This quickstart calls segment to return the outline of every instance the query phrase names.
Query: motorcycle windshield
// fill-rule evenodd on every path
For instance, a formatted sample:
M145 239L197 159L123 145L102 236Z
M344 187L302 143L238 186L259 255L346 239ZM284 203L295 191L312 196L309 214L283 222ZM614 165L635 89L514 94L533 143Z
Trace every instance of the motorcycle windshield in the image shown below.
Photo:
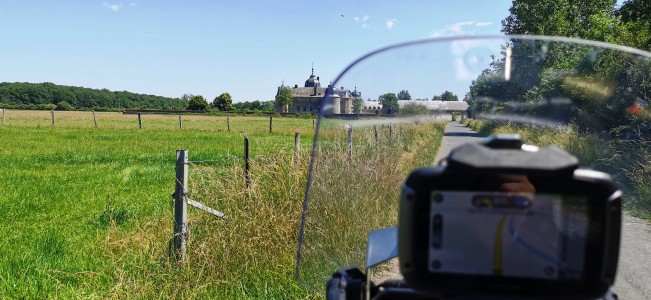
M610 173L626 196L625 208L639 215L649 214L651 190L649 171L651 126L648 102L651 94L651 60L648 52L609 44L561 38L524 36L429 39L392 46L367 54L349 66L328 86L306 82L306 87L290 88L298 95L287 109L301 112L318 105L320 113L312 153L310 172L300 232L296 272L301 283L318 291L324 291L326 282L337 269L353 265L363 269L366 264L368 232L398 225L398 209L401 186L411 169L435 164L458 144L479 141L483 136L499 133L519 133L524 143L541 146L554 145L576 156L581 165ZM394 259L378 266L372 279L379 280L401 277Z

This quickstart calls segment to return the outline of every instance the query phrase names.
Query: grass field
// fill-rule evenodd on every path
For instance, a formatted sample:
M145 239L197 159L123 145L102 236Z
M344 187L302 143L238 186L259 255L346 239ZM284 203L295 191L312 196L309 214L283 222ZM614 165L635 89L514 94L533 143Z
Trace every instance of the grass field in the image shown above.
M0 126L0 176L3 180L0 190L0 217L8 225L0 242L3 254L0 258L0 298L14 299L73 298L184 298L314 298L316 294L294 282L294 269L297 235L308 164L308 154L313 136L312 119L274 118L274 132L269 134L269 117L231 117L231 132L226 132L226 117L183 116L183 129L178 128L178 116L143 115L143 130L138 129L137 116L97 112L98 128L94 127L91 112L55 112L55 126L51 127L50 112L26 111L8 111L5 125ZM221 220L193 208L189 208L188 262L179 265L169 254L168 247L173 231L172 193L174 188L174 163L176 149L189 149L190 161L201 161L190 165L190 197L225 213L228 219ZM244 134L250 138L252 160L251 189L245 193L241 161L233 158L242 157ZM301 131L301 157L293 157L295 131ZM430 139L433 135L422 135L421 139ZM405 164L415 158L404 157Z

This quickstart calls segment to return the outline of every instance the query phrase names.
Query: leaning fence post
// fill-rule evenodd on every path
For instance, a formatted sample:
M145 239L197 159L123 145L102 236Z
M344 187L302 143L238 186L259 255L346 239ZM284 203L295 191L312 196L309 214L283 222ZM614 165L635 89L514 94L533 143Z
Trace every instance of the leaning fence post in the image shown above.
M94 124L97 129L98 126L97 125L96 114L94 110L92 110Z
M244 136L244 156L245 168L244 173L245 179L245 183L247 190L249 189L250 185L249 171L250 167L249 162L249 144L248 137Z
M55 125L55 119L54 110L51 110L51 124L53 128Z
M300 132L295 132L294 147L295 156L298 157L300 154Z
M183 127L182 122L182 116L183 115L179 114L179 128L181 129L183 128L182 125Z
M377 147L379 144L379 138L378 127L376 123L374 126L374 131L375 143Z
M138 118L139 128L142 129L142 121L141 112L138 112Z
M178 260L185 260L187 235L187 203L185 199L188 187L188 150L177 150L176 169L176 178L174 198L175 198L175 207L174 214L175 218L174 231L174 237L173 241L175 254Z
M269 131L271 134L272 130L272 125L273 115L270 115L269 126Z
M391 143L392 139L392 132L393 134L392 126L390 125L388 126L389 130L389 140Z
M348 128L348 155L351 156L352 156L352 139L353 127L351 123Z
M6 110L8 109L2 109L2 125L5 125L6 117Z

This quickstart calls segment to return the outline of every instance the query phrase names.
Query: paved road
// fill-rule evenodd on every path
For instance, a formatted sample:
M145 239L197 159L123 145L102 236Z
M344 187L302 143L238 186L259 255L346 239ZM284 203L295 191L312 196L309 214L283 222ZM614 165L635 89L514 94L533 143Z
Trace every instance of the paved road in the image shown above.
M616 282L613 290L619 297L619 299L651 299L651 225L645 221L625 214L623 220L623 225L618 272Z
M618 294L619 299L651 299L651 224L641 219L625 214L623 218L622 238L621 243L619 264L616 282L613 291ZM436 162L448 155L451 150L464 143L480 141L483 137L463 125L456 122L448 122L445 134L435 161ZM383 279L400 277L396 259L391 262L392 267L377 274Z
M443 158L447 156L451 150L461 145L466 143L477 142L481 141L485 137L473 131L469 128L457 122L449 122L446 128L444 137L442 140L439 150L435 159L435 163L437 163Z

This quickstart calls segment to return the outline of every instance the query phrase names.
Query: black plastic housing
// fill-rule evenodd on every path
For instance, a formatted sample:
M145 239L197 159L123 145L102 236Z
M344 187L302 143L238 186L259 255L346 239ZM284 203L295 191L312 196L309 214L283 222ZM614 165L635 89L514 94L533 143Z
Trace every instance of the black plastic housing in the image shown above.
M399 222L399 255L400 269L408 285L412 288L442 295L451 294L488 294L567 299L593 299L604 295L615 281L620 241L621 219L621 195L608 174L586 169L577 169L578 161L571 155L557 148L551 147L535 151L521 151L521 143L514 142L513 137L508 137L505 142L498 137L480 144L468 144L455 149L441 165L417 169L410 174L403 186L400 203ZM584 260L584 277L579 280L560 279L556 280L483 275L442 273L432 273L428 271L428 250L430 246L430 192L435 191L496 191L487 179L498 174L526 175L539 193L584 196L588 202L589 227Z

